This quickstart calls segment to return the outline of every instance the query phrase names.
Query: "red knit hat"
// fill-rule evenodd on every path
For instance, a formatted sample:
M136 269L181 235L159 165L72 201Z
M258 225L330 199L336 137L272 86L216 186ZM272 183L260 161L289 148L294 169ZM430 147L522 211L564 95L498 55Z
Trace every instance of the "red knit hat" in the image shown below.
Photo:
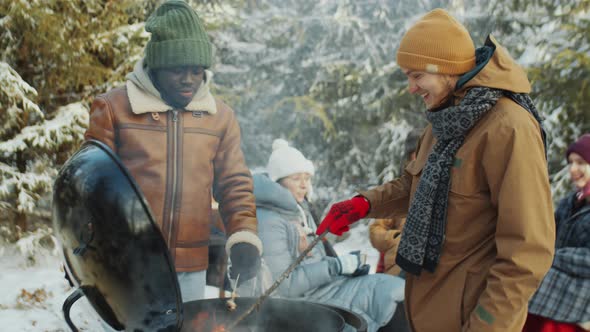
M566 160L572 152L579 154L586 162L590 163L590 134L584 134L577 140L568 147L566 154Z

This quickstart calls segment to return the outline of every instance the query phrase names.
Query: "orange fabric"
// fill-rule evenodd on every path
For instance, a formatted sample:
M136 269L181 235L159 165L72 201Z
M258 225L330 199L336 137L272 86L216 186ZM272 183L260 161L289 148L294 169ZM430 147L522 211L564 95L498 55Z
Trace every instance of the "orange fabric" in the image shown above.
M397 64L401 67L407 69L438 74L460 75L467 72L475 67L475 49L472 39L464 26L442 9L435 9L424 16L411 28L406 32L401 41L397 54Z
M509 54L507 50L498 43L494 37L490 35L489 37L492 43L496 46L496 50L489 62L476 76L465 84L463 89L458 91L460 95L466 93L467 89L473 87L481 86L499 89L503 89L517 93L531 93L531 85L523 68L519 66Z
M401 240L401 232L406 218L396 217L398 218L386 219L376 219L369 227L369 235L371 243L381 254L382 273L398 276L402 269L397 265L395 261L400 240Z

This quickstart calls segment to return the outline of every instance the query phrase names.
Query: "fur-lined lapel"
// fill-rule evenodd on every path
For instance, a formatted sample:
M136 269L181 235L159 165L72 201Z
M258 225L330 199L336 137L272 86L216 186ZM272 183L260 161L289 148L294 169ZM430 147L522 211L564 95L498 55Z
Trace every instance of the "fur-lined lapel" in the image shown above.
M138 114L161 112L165 112L171 109L171 106L167 105L162 99L159 93L151 81L142 60L135 65L134 71L127 76L126 86L131 106L133 113ZM217 111L216 101L210 92L209 87L213 77L213 73L207 69L205 72L206 80L202 83L193 99L184 109L187 111L203 111L214 115Z

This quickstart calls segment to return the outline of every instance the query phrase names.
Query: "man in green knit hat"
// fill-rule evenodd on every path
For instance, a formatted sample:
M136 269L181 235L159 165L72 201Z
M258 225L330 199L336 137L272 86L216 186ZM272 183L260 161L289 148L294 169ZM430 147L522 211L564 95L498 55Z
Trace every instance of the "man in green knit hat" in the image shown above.
M245 163L240 146L240 130L233 110L211 94L210 89L213 73L209 70L212 62L212 47L202 22L195 11L185 1L173 0L163 3L148 19L144 28L152 34L145 50L145 57L136 64L133 72L128 75L125 86L116 88L96 98L91 107L90 122L84 138L98 140L109 146L120 158L142 190L167 244L177 271L183 302L193 301L204 297L208 251L212 197L218 202L227 235L226 250L232 265L229 273L235 278L239 273L241 282L252 278L260 265L261 243L257 235L257 225L251 175Z

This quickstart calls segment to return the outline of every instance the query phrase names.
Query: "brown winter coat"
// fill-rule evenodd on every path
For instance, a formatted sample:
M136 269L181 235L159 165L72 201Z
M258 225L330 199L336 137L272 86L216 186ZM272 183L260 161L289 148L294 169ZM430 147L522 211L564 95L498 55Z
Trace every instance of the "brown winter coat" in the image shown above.
M384 270L383 272L391 275L398 276L402 269L396 264L395 260L397 253L397 251L401 237L402 228L405 222L405 218L399 218L385 219L376 219L369 227L369 232L371 244L380 252L384 254Z
M219 203L220 214L224 217L227 234L231 235L242 230L255 234L257 230L252 180L249 170L246 166L240 146L240 130L233 111L225 104L212 98L210 104L214 104L215 112L177 110L173 111L139 112L132 108L129 97L130 81L126 87L114 89L96 98L91 106L90 125L85 135L85 139L97 139L107 144L121 159L142 190L169 247L178 272L199 271L207 269L212 194ZM143 109L152 107L149 99L132 87L136 94L140 94Z
M473 128L456 154L456 162L452 169L445 239L439 263L434 273L424 270L419 277L408 275L406 286L406 309L413 332L465 331L476 332L520 332L526 318L528 302L551 265L555 238L555 229L547 166L539 125L531 115L508 98L502 98ZM430 125L421 139L416 160L409 163L402 177L371 190L361 193L372 203L369 217L382 218L406 214L428 156L435 142ZM528 93L531 88L525 73L492 38L497 48L491 60L456 96L461 97L469 87L481 86L505 89L515 92Z

